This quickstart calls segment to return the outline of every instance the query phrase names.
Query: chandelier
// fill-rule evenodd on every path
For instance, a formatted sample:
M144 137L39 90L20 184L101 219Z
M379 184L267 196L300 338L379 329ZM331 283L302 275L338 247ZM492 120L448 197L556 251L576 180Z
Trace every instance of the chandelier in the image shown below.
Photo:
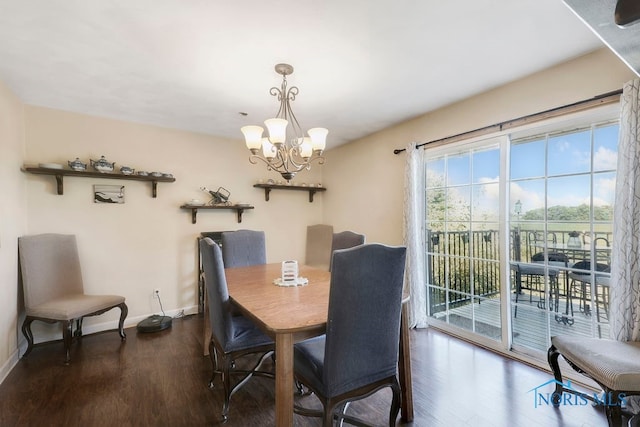
M246 144L251 153L249 160L252 164L257 164L259 160L266 164L268 170L273 170L281 174L283 178L289 181L302 169L310 170L312 162L317 161L319 165L325 163L322 154L325 148L328 130L324 128L313 128L308 130L306 137L291 108L291 104L299 93L297 86L287 87L287 75L293 74L293 67L288 64L276 64L275 71L284 77L280 88L274 87L270 88L270 94L277 97L280 106L275 118L268 119L264 122L268 131L268 137L262 137L264 130L261 126L252 125L242 127L241 130L244 135ZM291 128L291 134L287 135L287 128Z

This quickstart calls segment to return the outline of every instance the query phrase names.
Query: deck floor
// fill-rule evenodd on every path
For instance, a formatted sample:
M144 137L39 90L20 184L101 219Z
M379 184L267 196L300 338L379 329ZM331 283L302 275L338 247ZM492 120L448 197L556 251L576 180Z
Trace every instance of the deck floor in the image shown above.
M609 337L609 326L604 315L599 324L597 321L597 315L593 310L585 312L580 306L579 301L572 299L573 317L565 314L568 305L566 298L560 297L558 301L558 311L544 306L534 294L530 302L528 293L520 294L517 303L515 303L516 295L512 292L512 312L513 344L540 351L546 352L550 344L550 336L564 334L601 337ZM483 299L480 303L468 304L451 309L447 313L438 313L435 317L441 320L446 321L450 324L499 341L501 337L500 298Z

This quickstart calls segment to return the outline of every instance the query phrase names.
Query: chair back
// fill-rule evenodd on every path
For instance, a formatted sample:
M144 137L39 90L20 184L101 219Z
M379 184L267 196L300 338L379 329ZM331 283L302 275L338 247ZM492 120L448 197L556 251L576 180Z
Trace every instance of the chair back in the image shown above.
M199 241L204 273L204 277L209 307L209 319L212 331L213 338L224 348L226 343L233 337L233 325L231 321L231 306L224 269L224 265L221 248L211 238L205 237Z
M329 396L334 396L372 382L394 375L397 369L402 298L406 251L405 247L393 247L380 244L367 244L348 249L336 251L333 256L324 361L323 380Z
M266 264L266 241L264 231L242 230L236 231L231 231L223 232L221 236L222 246L222 253L224 264L227 268Z
M592 268L597 276L600 273L610 273L611 269L610 265L602 263L597 263L593 264L587 260L583 260L577 262L572 265L572 273L579 275L590 276Z
M333 226L324 224L316 224L307 227L306 242L305 264L310 266L329 270L332 249L333 231Z
M334 233L332 237L332 241L330 267L330 271L332 264L333 260L332 256L335 251L338 250L350 248L364 244L365 240L365 235L356 233L351 231L343 231L338 233Z
M83 287L82 276L75 235L69 235L48 233L36 235L18 237L19 261L24 293L25 307L28 309L59 297L76 294L83 294Z

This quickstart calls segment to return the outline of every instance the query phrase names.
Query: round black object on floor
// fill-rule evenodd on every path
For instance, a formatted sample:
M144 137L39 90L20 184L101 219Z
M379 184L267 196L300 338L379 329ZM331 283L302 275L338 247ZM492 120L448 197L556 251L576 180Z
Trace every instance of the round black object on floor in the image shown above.
M166 316L157 315L153 315L138 323L137 327L137 331L145 333L161 331L170 328L172 325L172 317Z

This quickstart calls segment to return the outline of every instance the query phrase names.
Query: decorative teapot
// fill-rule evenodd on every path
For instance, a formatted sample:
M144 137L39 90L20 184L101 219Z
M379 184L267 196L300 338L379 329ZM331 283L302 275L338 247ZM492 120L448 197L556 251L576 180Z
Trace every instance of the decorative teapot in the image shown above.
M78 157L73 161L68 161L68 164L71 169L75 171L85 171L87 167L87 164L82 162Z
M120 172L125 175L130 175L134 173L135 169L131 168L127 166L123 166L120 168Z
M90 163L91 165L96 171L101 172L112 172L114 169L115 162L108 162L103 155L102 155L100 159L96 161L92 159L90 159Z

